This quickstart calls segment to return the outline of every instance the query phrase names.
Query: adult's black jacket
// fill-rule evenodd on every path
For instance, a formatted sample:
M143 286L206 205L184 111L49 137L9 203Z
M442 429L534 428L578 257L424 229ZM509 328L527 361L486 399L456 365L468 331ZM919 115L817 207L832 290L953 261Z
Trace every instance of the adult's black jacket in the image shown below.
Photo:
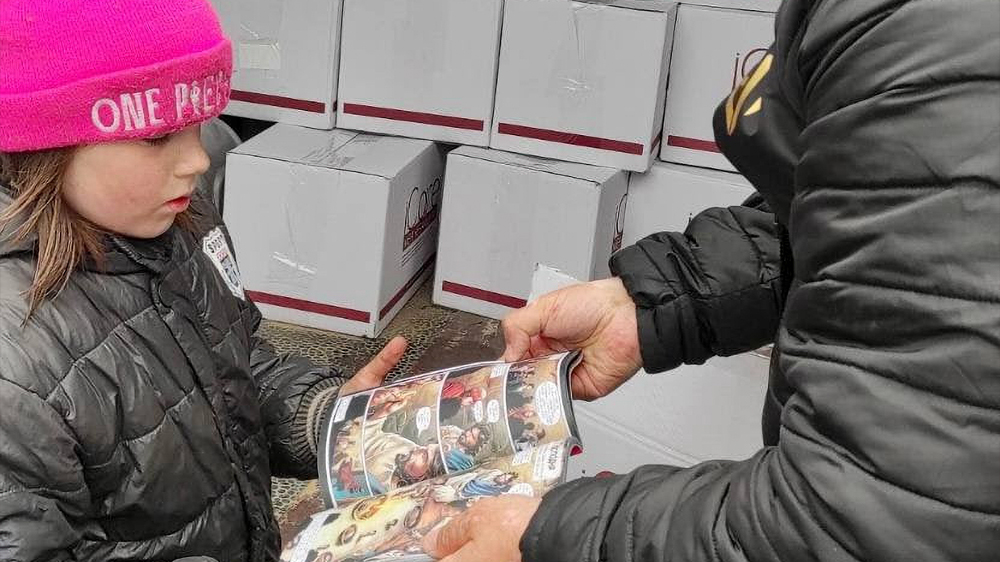
M717 112L716 142L765 198L778 223L751 208L712 209L696 218L684 234L658 234L618 253L611 262L638 306L641 348L647 370L658 371L775 341L762 452L743 462L709 462L686 469L653 465L613 479L575 481L548 495L521 542L525 562L854 562L991 562L1000 560L1000 4L995 0L786 0L777 17L775 42L769 55Z

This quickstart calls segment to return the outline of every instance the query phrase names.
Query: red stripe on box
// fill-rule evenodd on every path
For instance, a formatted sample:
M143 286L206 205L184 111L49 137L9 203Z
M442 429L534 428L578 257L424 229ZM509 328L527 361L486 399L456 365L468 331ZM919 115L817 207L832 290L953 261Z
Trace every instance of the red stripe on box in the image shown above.
M721 151L715 142L691 138L668 135L667 145L671 146L702 151L717 153L721 153Z
M422 274L426 272L433 264L436 254L432 254L428 259L421 267L407 282L388 302L380 311L379 320L383 319L399 301L410 288L415 284Z
M448 281L444 281L442 284L443 291L474 299L512 308L522 308L527 304L527 300L477 288Z
M326 113L326 107L325 103L257 93L237 90L232 90L230 98L233 100L272 106L276 107L299 110L315 113Z
M255 291L246 291L246 295L254 302L329 316L359 322L366 323L370 322L370 313L362 311L288 297Z
M466 118L380 107L350 103L344 103L342 109L344 113L362 116L392 120L418 123L430 125L461 129L482 131L485 126L484 121Z
M643 144L577 134L573 133L524 126L505 123L499 123L498 128L498 133L557 143L579 146L636 155L642 155L644 148Z

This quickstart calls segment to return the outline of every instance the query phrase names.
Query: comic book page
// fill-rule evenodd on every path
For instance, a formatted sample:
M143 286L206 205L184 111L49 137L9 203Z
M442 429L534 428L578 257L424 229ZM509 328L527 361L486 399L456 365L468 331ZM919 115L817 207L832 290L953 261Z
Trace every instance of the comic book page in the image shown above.
M492 460L472 470L422 481L386 494L356 501L350 505L316 514L309 525L286 546L281 556L282 562L432 562L431 558L422 551L421 541L428 533L465 511L483 497L516 494L540 497L565 479L570 442L544 444L503 459Z
M519 362L506 366L505 399L506 425L511 437L511 452L517 452L541 444L566 441L571 438L578 438L575 421L573 417L569 385L569 373L576 364L576 355L557 356L546 360Z
M465 471L538 445L577 440L569 388L569 374L577 363L578 354L568 353L515 363L487 362L434 372L380 388L340 398L333 407L320 449L321 486L328 506L344 506L362 498L380 495L415 483Z

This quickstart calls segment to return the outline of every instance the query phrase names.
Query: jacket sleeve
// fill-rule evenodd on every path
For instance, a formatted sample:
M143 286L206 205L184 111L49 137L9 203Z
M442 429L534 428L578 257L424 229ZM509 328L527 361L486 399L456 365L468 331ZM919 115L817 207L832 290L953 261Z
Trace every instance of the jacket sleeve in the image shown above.
M770 210L756 196L742 206L709 209L695 216L684 233L665 232L650 236L615 254L611 260L611 271L621 278L637 306L640 343L645 370L659 373L684 364L699 364L716 355L731 355L751 350L773 341L783 306L779 226Z
M76 441L60 415L36 394L0 378L0 493L0 560L13 562L60 561L76 560L71 551L81 539L80 531L70 522L85 513L89 504L89 492L84 480L82 467L75 453Z
M317 473L317 438L323 413L336 397L340 387L346 380L338 371L316 365L305 358L287 354L277 354L272 345L256 334L261 317L255 305L250 303L252 346L250 361L252 373L257 384L266 432L271 444L271 463L274 474L280 477L315 478Z
M786 2L778 19L778 35L801 43L787 62L803 87L805 124L791 220L796 272L778 339L779 363L794 390L783 411L780 443L742 462L713 462L689 468L646 467L626 476L569 483L546 497L521 542L525 562L881 561L944 560L959 562L995 560L1000 549L1000 289L1000 159L996 158L1000 135L1000 13L994 0L826 1ZM805 26L787 20L807 6L812 18Z

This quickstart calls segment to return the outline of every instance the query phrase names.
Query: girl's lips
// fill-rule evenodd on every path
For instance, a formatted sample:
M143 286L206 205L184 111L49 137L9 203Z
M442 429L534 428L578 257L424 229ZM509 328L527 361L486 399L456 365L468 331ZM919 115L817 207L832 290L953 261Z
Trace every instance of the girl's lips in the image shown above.
M171 209L179 212L185 210L189 206L190 202L190 196L182 196L168 201L166 205Z

